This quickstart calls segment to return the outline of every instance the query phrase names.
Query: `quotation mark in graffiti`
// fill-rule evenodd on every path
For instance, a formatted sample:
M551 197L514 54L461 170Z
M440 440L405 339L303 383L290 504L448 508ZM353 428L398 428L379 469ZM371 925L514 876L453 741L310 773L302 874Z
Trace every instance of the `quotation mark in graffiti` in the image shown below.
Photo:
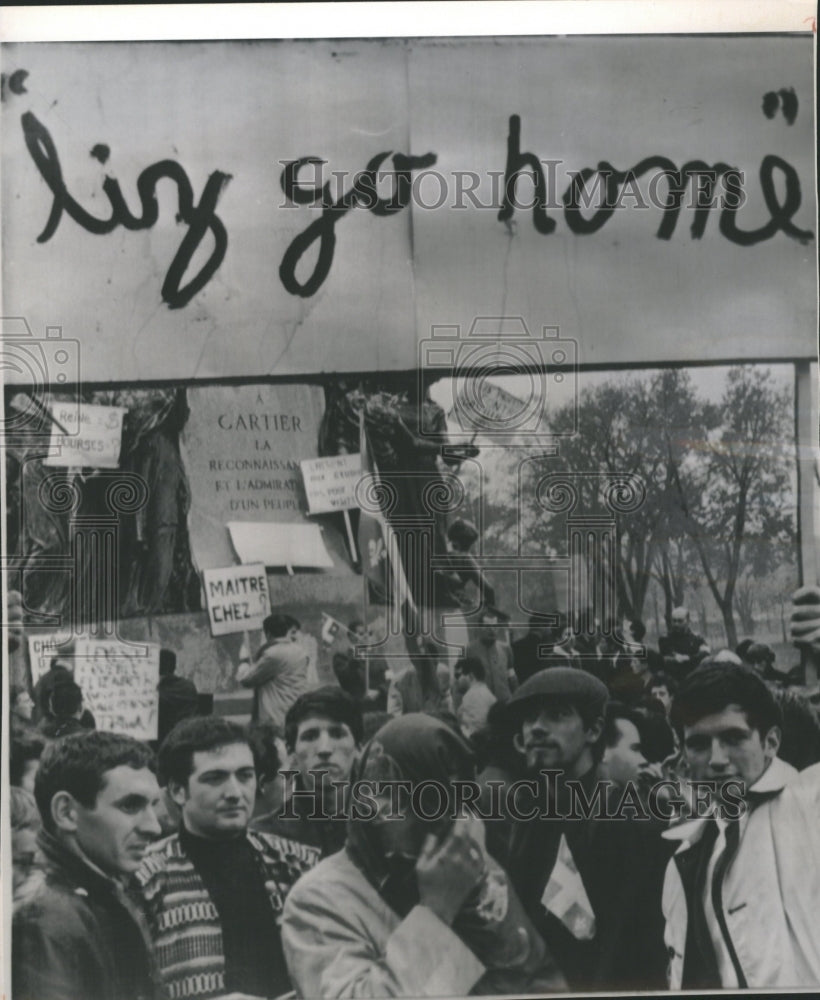
M18 96L27 93L25 85L25 81L29 74L25 69L19 69L7 76L5 73L0 76L0 100L5 101L7 88L13 94Z
M764 94L762 106L763 112L768 119L773 119L778 109L781 108L788 125L792 125L797 117L798 109L798 99L793 88L783 89L776 92L770 91Z

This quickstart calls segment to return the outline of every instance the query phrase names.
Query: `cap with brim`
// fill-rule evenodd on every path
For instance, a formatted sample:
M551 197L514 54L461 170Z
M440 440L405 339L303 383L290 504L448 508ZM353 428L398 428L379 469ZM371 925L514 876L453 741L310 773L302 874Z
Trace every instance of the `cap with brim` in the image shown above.
M507 717L511 719L518 718L523 710L534 701L548 702L553 699L570 700L577 704L582 704L595 714L603 715L608 698L608 690L605 684L597 678L583 669L571 667L554 667L539 671L526 680L515 692L506 706Z

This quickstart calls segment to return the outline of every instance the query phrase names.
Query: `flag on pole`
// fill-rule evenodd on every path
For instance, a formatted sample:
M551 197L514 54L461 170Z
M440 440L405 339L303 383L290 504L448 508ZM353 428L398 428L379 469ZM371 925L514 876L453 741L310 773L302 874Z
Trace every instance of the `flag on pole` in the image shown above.
M322 611L322 618L321 639L324 645L329 647L335 642L336 638L341 632L346 631L345 626L331 616Z
M402 564L398 542L395 532L382 512L375 513L361 509L358 533L359 550L361 554L363 572L368 582L368 591L378 602L391 604L399 622L408 611L415 613L415 606ZM364 422L364 415L360 413L360 449L363 475L371 474L378 480L378 469L372 455Z

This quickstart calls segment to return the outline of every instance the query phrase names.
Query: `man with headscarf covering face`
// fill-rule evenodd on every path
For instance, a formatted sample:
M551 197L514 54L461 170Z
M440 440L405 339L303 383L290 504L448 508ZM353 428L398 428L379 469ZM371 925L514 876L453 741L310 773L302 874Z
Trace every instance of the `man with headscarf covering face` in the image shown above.
M460 735L441 721L422 714L409 714L385 724L368 744L355 771L346 848L323 861L295 885L285 905L282 936L289 972L298 995L305 997L429 997L561 990L566 985L520 904L502 868L485 852L482 822L466 810L458 784L473 779L472 752Z

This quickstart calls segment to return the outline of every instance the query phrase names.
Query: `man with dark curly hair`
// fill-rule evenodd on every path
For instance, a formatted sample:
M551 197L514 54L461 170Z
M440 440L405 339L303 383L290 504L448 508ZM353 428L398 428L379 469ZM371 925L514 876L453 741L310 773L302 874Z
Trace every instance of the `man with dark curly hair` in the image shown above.
M781 712L764 680L746 666L714 662L700 666L685 679L673 701L671 719L680 736L688 778L703 783L712 805L707 814L675 826L664 836L681 842L667 869L663 902L672 989L755 989L812 987L820 980L820 941L816 932L820 887L820 764L798 771L778 757L782 730ZM726 808L739 802L743 809Z
M13 996L18 1000L153 1000L160 996L159 979L144 918L126 890L128 881L142 861L149 843L161 833L156 813L159 797L152 752L144 745L119 733L93 732L60 738L44 751L33 791L43 826L37 841L46 864L45 882L14 914L12 941Z
M299 876L318 861L318 850L272 835L248 830L256 794L256 774L253 754L244 729L226 719L211 716L185 719L170 732L159 751L159 771L181 813L180 831L152 846L137 874L167 998L217 998L231 992L267 998L289 992L290 984L282 954L278 922L287 892Z

